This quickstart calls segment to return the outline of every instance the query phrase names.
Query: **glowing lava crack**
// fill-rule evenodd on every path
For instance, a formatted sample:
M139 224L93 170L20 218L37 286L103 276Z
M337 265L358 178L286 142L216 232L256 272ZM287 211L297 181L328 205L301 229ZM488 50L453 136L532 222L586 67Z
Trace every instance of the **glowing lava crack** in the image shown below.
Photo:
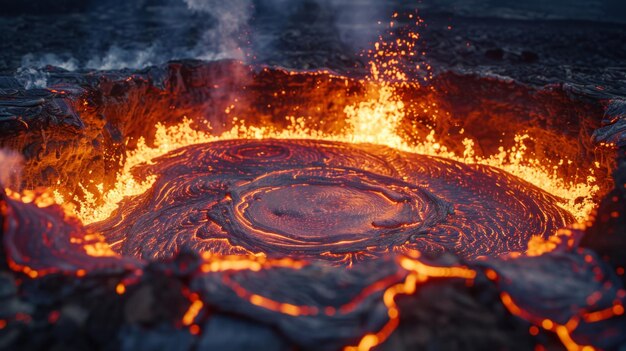
M146 193L123 201L118 209L108 220L92 225L90 229L103 234L113 249L123 255L147 259L171 257L183 248L218 254L259 254L271 257L293 257L349 263L396 251L453 252L468 259L525 251L532 236L548 237L574 220L572 215L556 205L557 199L520 179L490 167L464 164L445 159L403 152L382 146L306 140L232 140L189 146L172 152L136 169L136 177L158 176L157 182Z

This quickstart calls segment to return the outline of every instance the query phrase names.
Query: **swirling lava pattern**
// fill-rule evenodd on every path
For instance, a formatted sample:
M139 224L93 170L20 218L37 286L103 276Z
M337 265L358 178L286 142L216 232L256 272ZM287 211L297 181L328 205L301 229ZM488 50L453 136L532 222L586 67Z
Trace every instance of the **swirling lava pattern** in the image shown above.
M170 257L183 248L219 254L259 254L271 257L293 257L350 263L382 255L387 252L403 252L407 250L438 253L449 251L468 259L525 251L532 235L547 237L574 220L573 216L557 206L557 199L526 182L502 171L485 166L463 164L449 160L398 151L389 147L306 140L232 140L190 146L176 150L135 171L138 178L156 174L158 178L152 188L144 194L125 200L112 217L89 228L104 234L113 249L124 255L147 259Z

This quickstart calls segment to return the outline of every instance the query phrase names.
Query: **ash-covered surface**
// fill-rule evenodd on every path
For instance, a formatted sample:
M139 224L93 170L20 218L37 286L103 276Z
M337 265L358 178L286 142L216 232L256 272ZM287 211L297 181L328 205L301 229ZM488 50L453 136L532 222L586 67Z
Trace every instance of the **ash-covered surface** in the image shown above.
M252 123L280 124L279 118L296 104L320 120L333 115L367 88L356 80L346 82L330 75L290 74L274 66L298 70L326 68L358 78L367 70L367 57L358 53L370 47L394 12L418 8L428 27L421 29L423 49L434 70L433 89L408 89L402 93L405 104L433 98L446 113L435 128L441 136L464 128L484 154L492 154L500 143L487 137L525 130L539 141L530 150L549 157L566 156L575 162L562 175L572 180L598 161L602 200L585 236L575 229L572 242L545 256L467 262L449 254L404 261L398 255L368 262L351 269L333 269L318 261L302 266L293 262L240 263L248 269L223 269L219 260L184 251L171 261L147 262L131 258L93 258L81 248L99 242L57 208L40 209L1 196L0 203L3 271L0 275L0 349L66 350L101 349L147 350L252 349L335 349L357 344L366 333L376 333L388 322L389 306L383 303L384 289L411 276L406 264L416 261L434 267L466 267L477 274L471 279L434 276L419 284L416 294L396 296L400 324L381 349L530 349L539 344L549 349L563 348L563 325L574 342L611 350L625 347L624 313L615 308L624 303L624 271L626 252L626 89L626 11L620 1L443 1L418 3L333 0L253 2L150 0L136 2L59 0L27 2L0 1L0 144L23 154L26 166L22 181L24 188L68 182L79 197L93 176L110 186L125 152L134 147L139 136L154 137L147 129L159 122L176 124L182 115L202 111L215 125L228 129L230 121L223 112L236 92L245 91L247 98L237 106L238 113L259 116ZM336 95L341 103L323 105L305 103ZM231 61L202 62L231 57L246 59L252 67ZM441 142L457 151L461 141L449 136ZM272 93L286 89L286 96L272 101ZM425 117L417 114L408 119L419 121Z

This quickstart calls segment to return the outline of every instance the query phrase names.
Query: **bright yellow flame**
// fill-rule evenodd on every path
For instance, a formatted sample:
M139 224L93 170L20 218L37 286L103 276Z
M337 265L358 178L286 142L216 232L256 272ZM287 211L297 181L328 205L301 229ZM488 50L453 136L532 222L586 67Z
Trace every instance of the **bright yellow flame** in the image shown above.
M314 139L353 143L368 143L382 145L413 153L442 157L470 164L480 164L495 167L521 178L553 195L563 199L560 205L573 214L579 220L584 219L594 206L592 197L598 190L593 178L577 183L565 181L557 175L557 169L543 160L534 159L528 155L524 142L530 138L527 134L515 136L516 145L507 151L501 147L498 154L488 157L475 157L474 142L470 138L463 141L465 149L462 155L455 154L439 143L433 130L422 142L410 143L398 133L398 127L405 116L404 105L392 85L379 82L370 84L369 96L362 101L353 105L346 106L344 110L347 126L344 130L333 133L322 132L315 126L308 125L304 117L287 117L290 126L280 130L270 126L258 127L246 126L242 119L230 130L217 136L193 129L190 120L185 118L180 124L170 127L158 124L154 146L148 146L143 139L139 140L137 148L127 154L126 160L113 188L100 194L104 201L97 203L93 194L87 193L87 199L81 203L76 215L86 224L102 221L109 217L123 198L141 194L151 187L157 178L152 176L142 180L135 179L131 172L134 166L149 162L155 158L182 147L196 144L222 140L243 138L248 139ZM55 197L57 203L65 203L65 199L56 190ZM576 202L580 198L585 200Z

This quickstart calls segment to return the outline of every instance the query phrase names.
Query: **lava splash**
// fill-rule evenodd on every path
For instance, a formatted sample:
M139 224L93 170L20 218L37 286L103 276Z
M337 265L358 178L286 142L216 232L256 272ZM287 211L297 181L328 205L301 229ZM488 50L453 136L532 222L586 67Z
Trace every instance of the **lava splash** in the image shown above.
M467 259L525 252L532 237L537 236L546 239L574 220L573 216L556 205L554 197L520 179L491 167L465 164L445 159L405 152L382 146L310 140L229 140L190 146L172 152L136 169L136 177L158 176L156 183L144 194L125 200L110 218L88 228L103 235L114 250L122 255L145 259L171 258L184 247L200 253L262 255L270 257L293 257L351 263L391 252L405 253L414 250L429 253L451 252Z

